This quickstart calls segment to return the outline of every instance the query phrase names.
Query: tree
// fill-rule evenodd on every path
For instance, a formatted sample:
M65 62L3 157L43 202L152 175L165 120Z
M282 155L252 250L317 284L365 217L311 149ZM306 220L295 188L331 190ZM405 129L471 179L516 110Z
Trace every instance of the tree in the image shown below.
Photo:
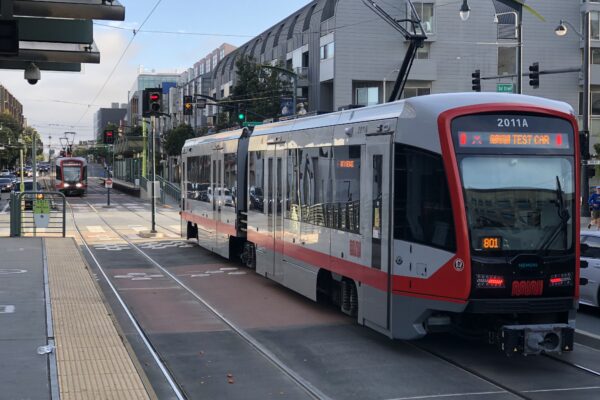
M275 118L280 116L280 106L282 96L291 96L291 83L288 76L275 70L261 67L252 57L246 56L242 56L236 61L237 79L236 86L233 87L230 104L235 107L236 104L243 104L247 112L247 120L260 120L270 118ZM238 122L236 112L230 112L230 122ZM279 65L281 69L282 64Z
M183 124L170 131L166 132L164 145L163 145L166 153L171 156L175 156L180 155L186 140L194 138L194 132L192 126L185 124Z

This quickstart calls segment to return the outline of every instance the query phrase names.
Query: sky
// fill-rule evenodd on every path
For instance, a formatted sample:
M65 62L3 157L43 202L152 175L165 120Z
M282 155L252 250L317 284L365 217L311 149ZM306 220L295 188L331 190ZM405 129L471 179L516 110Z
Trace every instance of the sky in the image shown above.
M240 46L310 2L310 0L223 0L219 1L197 0L119 0L125 8L125 21L94 21L94 39L100 51L101 64L82 64L82 73L73 73L42 71L41 80L35 85L30 85L24 79L22 70L0 70L0 82L22 103L27 124L37 129L46 146L50 143L56 148L65 131L76 132L75 142L93 139L93 115L99 107L110 107L112 102L126 103L128 91L132 87L140 67L158 72L182 72L223 43Z

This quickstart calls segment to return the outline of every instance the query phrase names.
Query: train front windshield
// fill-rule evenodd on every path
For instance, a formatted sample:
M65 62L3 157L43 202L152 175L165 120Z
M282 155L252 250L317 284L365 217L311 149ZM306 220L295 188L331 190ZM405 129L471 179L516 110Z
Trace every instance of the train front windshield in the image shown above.
M64 181L69 182L78 182L80 181L81 169L79 166L64 166L63 169L63 173Z
M562 254L573 248L575 207L575 179L574 136L572 125L566 120L547 116L482 114L461 117L454 120L452 125L455 148L462 182L471 249L476 253L533 253Z
M564 251L572 248L573 232L572 226L575 195L573 160L565 157L497 156L465 156L460 162L468 221L471 235L471 248L476 251L516 251L520 252L544 249L552 251Z

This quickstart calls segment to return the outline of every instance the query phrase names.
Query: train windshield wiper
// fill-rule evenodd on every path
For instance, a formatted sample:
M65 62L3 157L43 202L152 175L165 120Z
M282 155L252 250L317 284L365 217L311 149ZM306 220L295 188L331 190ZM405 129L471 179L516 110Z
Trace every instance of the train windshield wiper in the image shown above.
M550 234L547 239L542 242L539 253L543 253L547 251L550 246L554 241L561 231L564 231L565 237L566 239L567 231L567 223L570 218L570 212L565 208L564 193L561 186L560 181L558 176L556 176L556 181L557 187L555 191L556 195L556 199L554 202L557 207L558 216L560 220L560 222L553 230Z

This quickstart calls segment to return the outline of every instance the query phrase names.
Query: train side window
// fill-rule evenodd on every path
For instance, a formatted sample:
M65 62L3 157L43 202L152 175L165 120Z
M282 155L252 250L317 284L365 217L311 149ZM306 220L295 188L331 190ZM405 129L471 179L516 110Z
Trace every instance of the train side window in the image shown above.
M62 176L61 167L62 166L56 165L55 172L55 176L57 180L62 180Z
M235 202L237 197L237 155L234 153L225 153L224 156L224 185L226 189L229 189L233 202L233 206L236 206ZM231 205L230 203L226 203L226 205Z
M305 148L298 152L300 163L300 188L301 212L302 222L308 223L321 226L326 226L326 208L330 205L332 198L332 166L331 147L317 147L315 148Z
M428 245L452 251L456 251L456 242L454 224L449 191L441 155L397 144L395 148L394 186L394 238Z
M360 233L360 194L361 148L360 144L350 146L337 146L333 148L334 177L335 189L330 209L327 214L328 218L327 226L334 229L356 233Z
M264 213L264 151L255 151L249 152L248 161L248 177L249 187L248 210L261 213Z
M186 169L187 180L186 187L186 197L191 200L195 200L199 201L208 202L208 188L210 185L210 156L196 156L187 158Z
M298 151L295 149L289 149L287 157L287 168L286 203L285 218L290 219L298 222L300 218L300 211L298 187L298 174L299 170L298 161Z

